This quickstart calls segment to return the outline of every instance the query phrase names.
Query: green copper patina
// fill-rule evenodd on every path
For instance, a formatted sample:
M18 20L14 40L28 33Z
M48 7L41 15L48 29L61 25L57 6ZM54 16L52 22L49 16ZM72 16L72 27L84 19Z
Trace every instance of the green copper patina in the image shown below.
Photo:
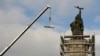
M78 9L79 9L79 14L76 15L78 16L76 16L74 21L70 24L71 30L73 35L83 35L84 29L83 21L81 17L81 10L84 9L79 7L79 6L74 7Z

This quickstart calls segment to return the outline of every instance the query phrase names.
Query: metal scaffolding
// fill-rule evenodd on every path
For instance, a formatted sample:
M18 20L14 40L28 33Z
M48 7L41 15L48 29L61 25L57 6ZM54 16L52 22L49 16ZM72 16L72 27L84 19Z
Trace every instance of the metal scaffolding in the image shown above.
M62 36L60 38L61 40L60 46L61 48L60 48L60 56L71 56L71 55L68 54L75 54L76 53L76 54L82 54L81 56L88 56L89 53L91 56L95 56L95 35L90 36L90 35L70 35L70 36ZM76 49L72 49L73 48L73 44L74 46L76 45L76 46L79 46L80 45L81 46L81 49L79 49L80 47ZM71 39L75 37L80 37L81 38L81 37L85 39L81 39L80 41L79 39L76 40L75 39ZM83 55L83 54L87 54L87 55ZM72 48L71 47L72 47ZM72 56L73 56L73 55Z

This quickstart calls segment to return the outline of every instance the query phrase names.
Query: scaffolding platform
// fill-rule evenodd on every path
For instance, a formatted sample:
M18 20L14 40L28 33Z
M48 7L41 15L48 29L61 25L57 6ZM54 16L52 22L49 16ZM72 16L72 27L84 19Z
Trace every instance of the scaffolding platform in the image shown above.
M62 36L60 37L61 41L60 45L61 49L60 53L62 53L59 55L64 56L67 52L67 54L70 53L68 54L73 53L83 53L89 55L87 54L92 54L90 55L95 56L95 35L90 35L92 36L88 35L67 35L69 36L66 35L64 36ZM83 37L83 39L71 39L74 37L81 37L79 38ZM68 38L68 39L67 40L67 38ZM70 39L69 40L69 38L70 38Z
M64 38L68 38L79 37L90 38L90 35L67 35L69 36L64 36Z

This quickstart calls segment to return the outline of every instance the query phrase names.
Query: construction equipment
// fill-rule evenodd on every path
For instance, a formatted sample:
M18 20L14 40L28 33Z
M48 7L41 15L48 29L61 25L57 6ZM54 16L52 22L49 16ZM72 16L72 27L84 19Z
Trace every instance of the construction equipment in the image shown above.
M25 27L26 28L22 30L22 31L11 43L6 47L5 48L0 54L0 56L2 56L15 44L21 37L33 24L46 12L49 8L52 8L48 5L43 9L44 10L40 12L39 15L35 16L37 17L35 18L34 19L29 25Z
M44 28L55 28L55 27L51 25L51 19L52 21L51 14L51 9L50 7L49 18L49 25L44 26Z

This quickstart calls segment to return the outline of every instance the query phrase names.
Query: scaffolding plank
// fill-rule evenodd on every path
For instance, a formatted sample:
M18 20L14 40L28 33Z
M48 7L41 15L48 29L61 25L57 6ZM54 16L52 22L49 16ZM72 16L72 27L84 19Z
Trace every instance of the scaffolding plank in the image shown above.
M87 53L90 54L95 52L93 51L64 51L64 53Z
M93 43L64 43L64 45L84 45L87 44L85 45L95 44Z
M64 38L67 38L78 37L90 38L90 35L70 35L68 36L64 36Z

